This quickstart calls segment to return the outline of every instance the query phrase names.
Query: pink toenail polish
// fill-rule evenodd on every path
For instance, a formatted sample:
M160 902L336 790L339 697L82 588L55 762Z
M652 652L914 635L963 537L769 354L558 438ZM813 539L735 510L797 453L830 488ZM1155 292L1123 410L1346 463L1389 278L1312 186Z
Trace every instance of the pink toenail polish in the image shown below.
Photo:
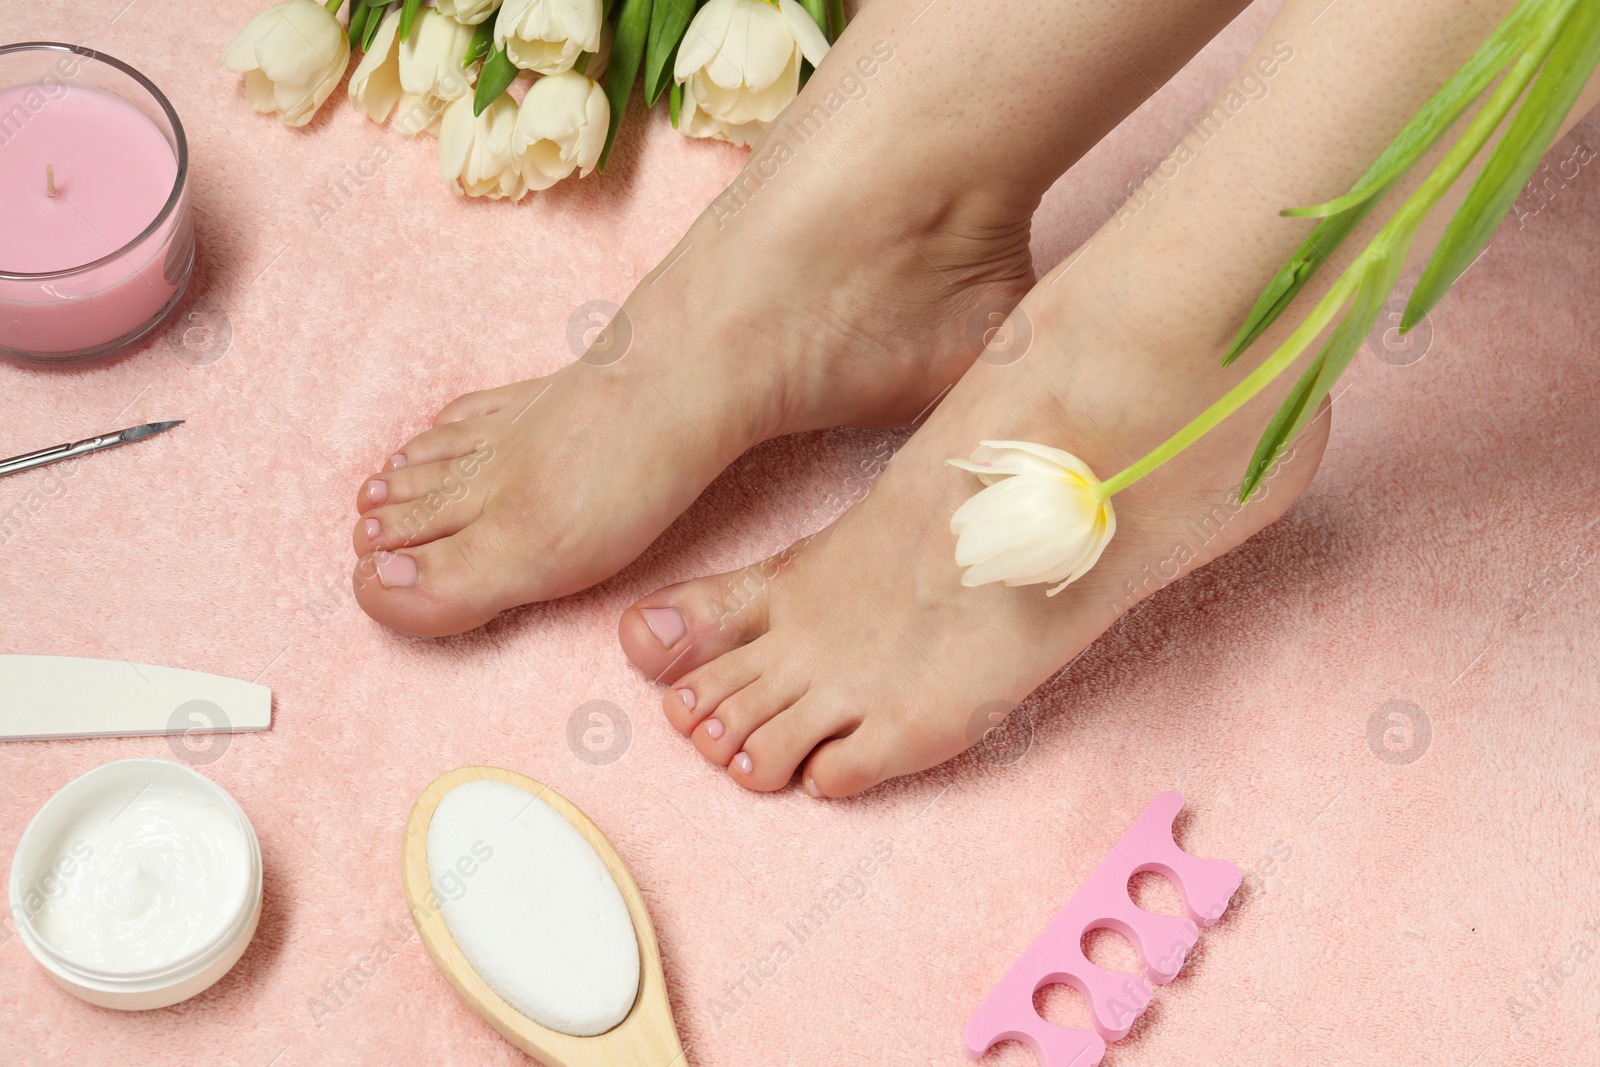
M733 766L742 774L747 776L751 774L753 770L753 759L748 753L742 752L733 759Z
M725 732L725 727L717 718L711 718L706 721L705 726L708 736L713 740L721 739Z
M386 482L380 479L371 479L367 487L367 495L369 502L375 505L382 505L388 498L388 486Z
M816 785L813 778L806 775L803 779L803 788L809 795L815 798L821 798L822 794Z
M415 560L408 555L380 551L375 554L376 570L381 583L386 587L412 587L417 583L418 572Z
M696 695L692 689L682 688L675 691L687 709L693 711L696 706Z
M664 646L669 648L679 641L686 632L686 625L681 615L675 608L641 608L641 614L652 632Z
M389 469L396 470L404 467L408 464L405 454L397 454L389 458L388 465Z
M370 518L364 521L363 528L365 537L370 541L375 540L381 531L381 524L378 519Z

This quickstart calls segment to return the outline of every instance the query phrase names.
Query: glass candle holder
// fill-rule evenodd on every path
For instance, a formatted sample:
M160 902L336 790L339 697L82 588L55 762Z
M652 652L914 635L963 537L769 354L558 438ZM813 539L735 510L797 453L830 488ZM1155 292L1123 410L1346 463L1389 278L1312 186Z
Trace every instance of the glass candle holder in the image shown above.
M61 364L108 358L135 347L153 335L177 309L190 284L195 256L193 223L187 178L188 152L182 124L168 100L147 78L125 63L80 46L48 41L0 46L0 356L31 364Z

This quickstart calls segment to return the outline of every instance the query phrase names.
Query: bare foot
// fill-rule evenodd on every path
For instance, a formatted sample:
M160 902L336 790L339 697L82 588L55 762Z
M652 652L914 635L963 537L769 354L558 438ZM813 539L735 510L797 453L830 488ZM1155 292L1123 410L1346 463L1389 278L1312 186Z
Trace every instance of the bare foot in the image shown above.
M791 187L765 187L730 219L726 202L705 213L670 256L639 285L588 356L546 377L462 397L441 410L432 429L407 442L358 492L356 596L367 613L394 630L438 636L477 627L507 608L570 594L604 579L632 561L741 451L776 435L840 424L882 426L908 424L957 378L982 349L984 323L1001 319L1033 282L1026 211L1014 218L918 188L916 206L902 207L906 192L865 193L808 180L797 203Z
M1013 366L977 364L894 459L870 494L828 529L759 566L661 589L627 610L618 629L624 650L644 673L666 680L665 714L706 759L752 790L782 789L796 773L812 796L845 796L946 760L972 744L995 719L1062 667L1138 600L1232 548L1281 515L1310 482L1326 443L1330 416L1322 411L1248 506L1231 506L1255 443L1296 375L1286 375L1179 458L1115 497L1117 533L1093 570L1053 599L1039 586L962 588L948 519L980 486L971 475L944 465L986 439L1032 441L1067 449L1107 478L1162 441L1224 393L1281 340L1293 322L1282 322L1232 369L1219 359L1264 283L1302 239L1303 226L1277 216L1279 205L1319 202L1347 188L1424 100L1483 39L1482 21L1443 2L1419 4L1375 39L1366 29L1394 10L1371 0L1349 0L1342 21L1316 20L1322 0L1289 0L1245 69L1247 75L1276 50L1280 68L1270 94L1241 111L1210 143L1180 148L1178 176L1094 236L1071 267L1058 268L1018 305L1033 325L1034 347ZM1371 220L1340 255L1354 254L1377 224ZM1335 271L1328 269L1301 300L1317 299ZM1425 62L1413 47L1429 40Z
M672 684L663 699L666 715L708 761L727 768L735 781L757 791L783 788L803 765L803 787L815 796L843 796L953 758L1146 595L1230 549L1278 517L1309 483L1326 439L1328 418L1319 419L1258 497L1241 510L1230 505L1255 440L1247 433L1216 433L1171 465L1116 497L1118 531L1095 569L1055 598L1046 598L1043 586L962 588L948 518L979 486L971 475L943 465L947 458L967 456L981 439L1030 440L1066 448L1105 476L1127 463L1113 442L1156 441L1194 414L1195 398L1216 395L1229 376L1215 368L1221 349L1179 355L1135 350L1125 337L1099 333L1091 314L1072 315L1041 286L1020 305L1034 322L1035 344L1020 368L975 367L894 459L868 496L822 533L755 567L661 589L627 610L619 627L623 647L637 667Z
M626 566L742 449L771 436L828 425L902 425L918 416L978 356L983 337L1033 284L1027 232L1034 207L1059 174L1133 109L1237 12L1244 0L1102 0L1065 6L1033 0L997 0L980 9L915 0L877 0L861 10L748 167L623 307L632 342L619 360L620 330L601 337L602 350L546 378L462 397L358 492L356 596L369 615L397 630L434 636L474 628L508 607L574 592ZM1016 25L1030 25L1039 48L1017 49Z

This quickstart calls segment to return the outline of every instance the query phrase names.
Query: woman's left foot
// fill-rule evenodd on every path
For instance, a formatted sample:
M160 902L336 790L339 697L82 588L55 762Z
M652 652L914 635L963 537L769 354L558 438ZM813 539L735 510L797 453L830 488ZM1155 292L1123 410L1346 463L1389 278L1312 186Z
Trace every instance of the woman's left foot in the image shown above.
M1115 497L1118 531L1094 570L1052 599L1043 586L963 588L948 517L981 486L972 475L945 465L946 458L966 457L982 439L1030 440L1066 448L1104 477L1123 467L1135 447L1156 444L1241 375L1218 367L1220 352L1138 352L1125 337L1094 334L1089 317L1051 306L1043 282L1021 305L1034 324L1034 347L1019 365L975 367L893 461L868 496L825 531L752 568L668 587L641 600L624 614L619 632L626 654L646 673L671 683L663 699L666 716L704 756L751 790L780 790L802 769L802 786L814 796L845 796L958 755L1142 597L1237 545L1280 515L1310 482L1326 439L1328 417L1319 418L1258 496L1242 510L1229 506L1267 413L1260 397L1236 422L1205 439L1167 467ZM1082 357L1084 353L1116 352L1116 359ZM682 635L665 646L656 632Z

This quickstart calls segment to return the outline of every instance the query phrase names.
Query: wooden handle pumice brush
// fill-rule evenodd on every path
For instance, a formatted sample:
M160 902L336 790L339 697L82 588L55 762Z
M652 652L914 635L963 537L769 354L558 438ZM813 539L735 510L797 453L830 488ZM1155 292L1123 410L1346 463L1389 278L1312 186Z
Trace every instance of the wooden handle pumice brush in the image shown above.
M476 765L447 772L422 791L411 812L404 843L403 880L408 906L429 954L456 991L509 1042L549 1067L687 1067L673 1021L657 941L642 897L632 877L606 837L582 811L551 788L518 772Z

